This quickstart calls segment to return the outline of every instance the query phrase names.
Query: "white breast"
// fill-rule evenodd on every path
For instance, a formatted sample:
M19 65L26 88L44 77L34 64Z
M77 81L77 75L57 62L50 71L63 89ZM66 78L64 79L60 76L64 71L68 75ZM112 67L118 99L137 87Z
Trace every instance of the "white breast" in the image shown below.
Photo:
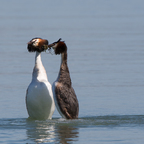
M54 102L52 93L51 86L48 82L41 82L37 81L36 83L36 81L34 82L32 81L28 88L28 90L26 100L27 108L29 116L35 119L51 119L55 108L54 106Z
M36 61L35 66L33 72L33 76L32 81L28 87L27 91L26 100L26 104L28 113L31 118L38 119L51 119L54 111L55 110L55 106L53 96L51 84L48 81L46 73L44 68L42 64L40 55L37 52L36 57Z

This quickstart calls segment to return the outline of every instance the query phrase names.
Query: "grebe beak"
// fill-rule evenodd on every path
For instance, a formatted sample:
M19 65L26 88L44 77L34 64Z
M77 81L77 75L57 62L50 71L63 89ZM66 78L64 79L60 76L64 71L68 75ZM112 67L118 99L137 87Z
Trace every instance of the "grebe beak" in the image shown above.
M48 45L49 51L51 48L51 46L54 50L54 47L57 43L61 41L61 37L59 40L53 43Z
M52 47L56 44L55 43L51 43L53 44L48 45L48 49L54 48Z

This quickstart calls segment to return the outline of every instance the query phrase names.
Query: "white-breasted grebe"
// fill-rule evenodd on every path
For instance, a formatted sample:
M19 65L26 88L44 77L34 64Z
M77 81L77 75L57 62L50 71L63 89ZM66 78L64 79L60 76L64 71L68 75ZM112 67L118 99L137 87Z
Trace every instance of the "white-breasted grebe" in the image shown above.
M41 60L41 52L45 51L48 47L48 41L44 39L38 38L33 38L28 44L27 48L29 52L36 52L35 59L35 64L32 75L32 80L29 86L28 87L26 95L26 105L28 113L30 118L35 119L43 120L47 119L51 119L55 109L55 105L53 96L51 84L48 81L48 80L45 68L44 67Z
M78 118L79 108L79 104L74 90L72 86L71 80L67 63L67 47L65 43L59 39L58 41L53 43L49 45L49 49L50 48L52 47L54 50L56 55L59 54L61 54L61 61L60 70L57 78L55 82L53 83L52 88L55 101L56 106L59 112L63 118L70 119L74 119Z

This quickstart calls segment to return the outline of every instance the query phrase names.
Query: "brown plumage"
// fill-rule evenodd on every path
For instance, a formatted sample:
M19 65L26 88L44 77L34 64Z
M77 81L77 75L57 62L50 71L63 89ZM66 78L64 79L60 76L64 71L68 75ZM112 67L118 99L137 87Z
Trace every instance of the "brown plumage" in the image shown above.
M54 50L56 55L59 54L61 54L62 62L60 67L60 71L57 80L54 82L53 87L53 91L56 103L57 108L60 114L64 117L68 119L74 119L78 118L79 108L78 100L77 99L74 89L73 90L71 80L67 63L67 48L66 44L62 41L58 40L59 41L52 43L54 44L49 45L49 47L53 46L52 47Z

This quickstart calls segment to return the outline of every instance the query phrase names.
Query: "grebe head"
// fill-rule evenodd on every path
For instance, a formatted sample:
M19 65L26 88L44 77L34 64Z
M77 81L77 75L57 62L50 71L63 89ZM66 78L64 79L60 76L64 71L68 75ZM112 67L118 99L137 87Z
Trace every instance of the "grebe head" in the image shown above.
M59 54L61 54L67 51L67 47L64 41L61 41L61 37L57 42L51 43L53 44L48 45L50 51L51 47L54 49L56 55Z
M39 38L33 38L32 40L27 43L28 44L27 48L29 52L36 52L34 51L40 52L44 51L48 49L48 40Z

